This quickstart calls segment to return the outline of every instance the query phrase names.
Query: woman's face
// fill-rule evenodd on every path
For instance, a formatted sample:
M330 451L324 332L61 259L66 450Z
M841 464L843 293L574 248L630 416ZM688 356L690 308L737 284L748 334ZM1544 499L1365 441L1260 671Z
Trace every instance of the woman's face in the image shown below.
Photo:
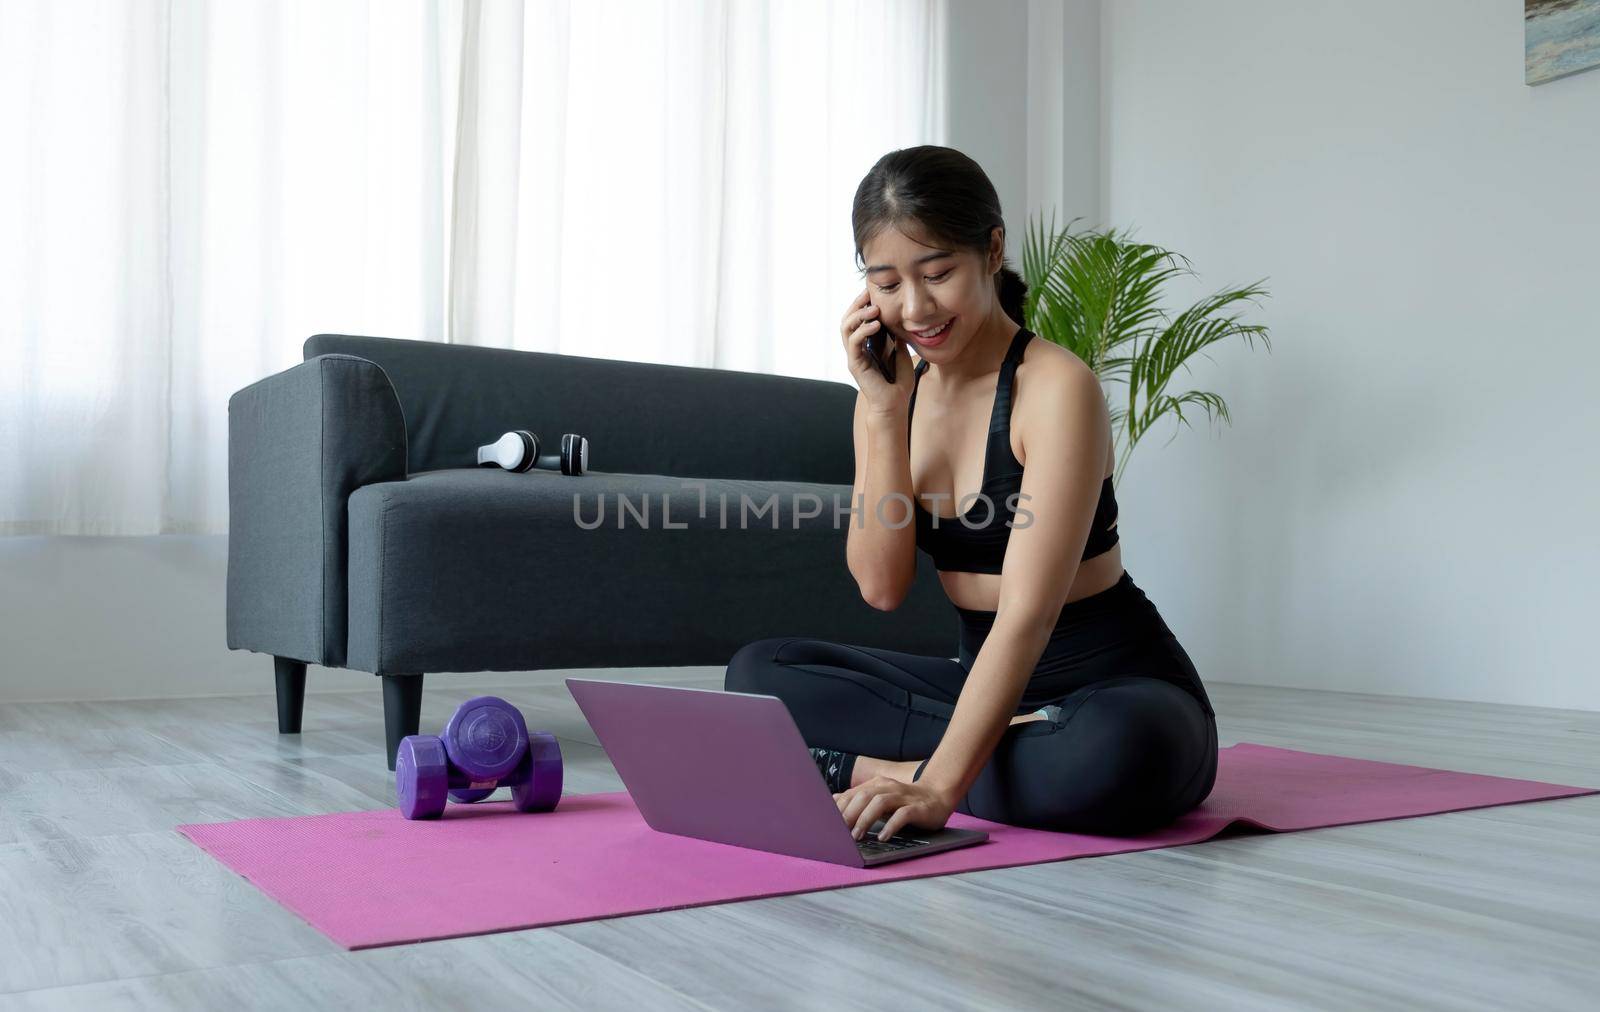
M870 240L863 249L869 298L892 335L913 345L919 356L943 362L959 352L984 325L986 318L997 309L993 285L1002 254L1001 232L992 231L990 256L927 245L890 225Z

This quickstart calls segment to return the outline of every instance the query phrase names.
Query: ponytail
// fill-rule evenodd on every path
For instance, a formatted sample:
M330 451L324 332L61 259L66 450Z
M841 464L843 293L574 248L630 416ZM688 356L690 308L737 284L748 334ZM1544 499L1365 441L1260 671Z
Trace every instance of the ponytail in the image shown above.
M1021 276L1008 266L1003 265L995 276L996 295L1003 309L1009 317L1026 328L1027 322L1024 317L1024 303L1027 287Z

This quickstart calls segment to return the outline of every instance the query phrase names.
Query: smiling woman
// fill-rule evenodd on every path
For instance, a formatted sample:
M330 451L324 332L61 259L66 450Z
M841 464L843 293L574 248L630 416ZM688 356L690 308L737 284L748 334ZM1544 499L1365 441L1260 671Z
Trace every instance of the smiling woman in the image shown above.
M940 658L798 637L763 638L738 650L726 669L725 690L776 695L785 701L857 838L881 818L883 839L905 826L940 829L954 811L1004 823L1065 831L1130 834L1157 828L1201 803L1214 785L1217 760L1216 717L1197 671L1155 608L1122 566L1110 470L1115 459L1107 407L1096 373L1069 351L1034 336L1024 325L1026 286L1004 263L1004 226L995 189L974 160L951 148L927 146L894 151L880 159L858 187L852 220L867 286L846 311L840 335L859 390L855 422L856 476L852 501L864 504L848 534L847 563L865 599L884 610L896 608L915 579L918 549L930 555L960 620L959 657ZM896 496L911 502L915 523L885 521ZM934 512L940 499L955 500L954 513ZM912 414L926 372L922 413ZM912 371L908 346L921 358Z

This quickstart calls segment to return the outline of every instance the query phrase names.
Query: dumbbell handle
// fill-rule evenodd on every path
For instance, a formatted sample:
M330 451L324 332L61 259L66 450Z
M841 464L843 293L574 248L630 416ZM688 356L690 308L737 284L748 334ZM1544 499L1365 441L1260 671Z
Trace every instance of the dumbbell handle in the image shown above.
M474 780L452 763L448 769L448 789L454 791L508 787L525 798L517 807L524 811L545 811L554 808L562 791L563 769L558 742L553 734L535 732L529 736L529 747L513 770L502 778L487 780Z

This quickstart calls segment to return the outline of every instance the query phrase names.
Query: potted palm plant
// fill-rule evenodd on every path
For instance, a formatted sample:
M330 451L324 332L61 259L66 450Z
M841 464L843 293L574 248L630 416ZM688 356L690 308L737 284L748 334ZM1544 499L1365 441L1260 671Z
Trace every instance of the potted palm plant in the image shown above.
M1223 397L1207 391L1168 392L1167 388L1180 366L1188 370L1187 359L1211 345L1238 334L1252 344L1256 335L1271 349L1265 326L1241 323L1238 312L1226 313L1228 306L1267 294L1260 284L1221 290L1170 316L1158 304L1162 285L1175 274L1194 274L1186 257L1154 245L1134 242L1116 230L1072 232L1073 219L1064 231L1055 232L1053 214L1050 230L1030 222L1025 235L1022 254L1022 274L1028 290L1024 302L1025 324L1031 331L1076 353L1105 381L1118 377L1126 384L1126 402L1111 405L1111 423L1120 440L1113 482L1118 484L1127 460L1137 442L1162 416L1172 412L1186 426L1185 406L1199 405L1213 418L1231 421Z

